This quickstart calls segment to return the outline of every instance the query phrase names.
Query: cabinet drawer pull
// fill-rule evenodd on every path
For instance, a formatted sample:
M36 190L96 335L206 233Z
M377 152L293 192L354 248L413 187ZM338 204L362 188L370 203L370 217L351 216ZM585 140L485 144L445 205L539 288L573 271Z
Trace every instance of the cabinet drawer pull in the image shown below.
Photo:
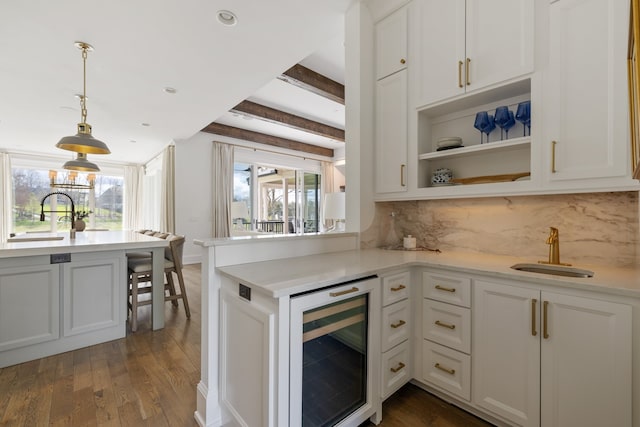
M556 147L557 141L551 141L552 146L551 159L551 171L552 173L556 173Z
M399 362L397 366L397 367L393 368L395 367L390 368L390 371L394 373L396 373L402 369L407 365L403 364L405 363Z
M466 67L465 71L466 77L466 83L467 85L471 85L470 76L470 64L471 60L472 59L468 58L466 60Z
M537 336L536 323L536 313L537 299L532 299L532 304L531 311L532 309L532 314L531 325L532 323L531 330L532 336Z
M406 324L407 323L403 320L399 320L399 322L394 324L390 324L390 327L394 329L395 329L402 326Z
M401 61L400 62L401 64L405 64L406 62L407 61L403 58L399 60Z
M436 289L448 292L455 293L456 291L456 289L454 288L450 288L439 285L436 285L435 288Z
M438 320L436 320L435 323L436 325L447 328L453 330L454 330L456 326L452 324L445 323Z
M356 287L351 287L353 288L337 292L331 292L328 294L332 297L336 297L351 293L356 292L357 292L360 290Z
M440 365L441 364L437 363L433 366L438 369L447 373L451 375L454 375L455 373L455 369L449 369Z
M394 292L400 291L407 288L402 284L398 285L400 286L390 288L391 291Z
M404 175L405 177L405 169L406 165L402 164L401 167L401 185L402 187L406 186L405 180Z
M458 84L459 88L463 88L464 87L462 81L462 69L463 63L462 61L458 61Z
M544 339L548 339L550 336L548 332L548 306L549 302L544 300L543 305L543 335Z

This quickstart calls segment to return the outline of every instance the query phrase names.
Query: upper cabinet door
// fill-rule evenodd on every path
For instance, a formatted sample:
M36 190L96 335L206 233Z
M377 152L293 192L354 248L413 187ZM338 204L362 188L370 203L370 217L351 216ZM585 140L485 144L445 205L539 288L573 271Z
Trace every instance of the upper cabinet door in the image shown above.
M412 27L412 36L415 40L417 46L416 59L418 63L417 82L419 89L419 98L416 106L424 105L465 93L465 0L419 0L416 4L416 12Z
M376 57L376 79L378 80L407 67L407 8L404 7L376 24L375 29Z
M528 73L533 72L534 1L528 0L466 0L466 60L468 64L466 80L466 92L496 84Z
M534 2L527 0L417 0L416 20L412 23L412 37L416 39L419 70L417 74L420 90L416 107L425 106L509 80L533 72Z
M629 2L621 0L560 0L550 5L550 47L549 64L543 75L543 124L544 128L543 153L546 159L545 170L551 184L564 187L576 186L578 180L597 178L601 185L607 185L600 178L626 177L630 176L627 152L629 148L628 132L629 128L626 59L629 23Z

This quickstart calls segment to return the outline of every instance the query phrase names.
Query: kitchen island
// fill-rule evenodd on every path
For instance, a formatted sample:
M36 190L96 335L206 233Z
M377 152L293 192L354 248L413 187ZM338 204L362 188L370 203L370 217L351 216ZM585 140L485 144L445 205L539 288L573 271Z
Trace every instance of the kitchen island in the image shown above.
M410 355L401 364L393 361L392 371L405 371L403 382L410 380L437 395L498 425L548 425L550 417L565 417L559 425L592 425L601 421L583 408L595 408L615 424L640 427L640 300L640 267L614 268L598 265L577 265L595 271L591 278L571 278L513 270L510 265L537 261L515 257L446 251L442 253L374 249L358 250L357 236L348 233L330 236L304 236L264 239L195 240L203 247L202 290L203 299L202 364L196 419L201 426L215 426L251 419L263 419L265 425L289 425L289 363L290 301L296 296L347 282L376 276L380 278L384 305L385 283L401 276L409 314L401 324L410 331L406 342L385 350L382 330L381 365L374 388L380 402L393 392L386 384L384 357L399 349ZM466 331L466 338L445 336L450 327L432 329L429 319L434 310L445 308L469 320L450 331ZM243 354L230 354L235 337L250 333L238 330L225 316L243 313L253 338L241 345ZM523 374L513 377L513 384L500 382L503 375L491 367L495 359ZM238 362L251 369L251 389L242 390L246 370L237 374L224 363ZM503 343L493 329L484 328L488 321L493 325L509 325ZM244 406L245 394L260 389L252 401L261 400L263 405ZM458 358L464 362L453 368L431 359L447 354L447 364ZM570 409L577 399L588 403L596 396L602 401L582 404L580 415ZM452 290L467 292L463 300L448 299ZM592 423L566 424L566 420L584 420L585 415ZM498 400L524 392L526 399ZM576 388L576 379L590 378L584 386ZM519 359L512 356L526 349L531 352ZM251 357L263 363L245 364ZM526 358L531 366L516 366ZM379 411L372 420L379 421L383 415ZM379 308L383 313L397 304ZM489 385L495 380L502 385L496 388ZM526 290L527 298L518 296ZM603 371L601 363L610 367ZM553 408L548 405L568 405Z
M68 233L20 235L0 244L0 367L7 366L123 337L126 333L128 286L126 252L151 252L153 259L153 276L161 286L154 286L152 316L154 329L164 328L164 248L168 245L168 241L130 231L86 231L77 233L73 240Z

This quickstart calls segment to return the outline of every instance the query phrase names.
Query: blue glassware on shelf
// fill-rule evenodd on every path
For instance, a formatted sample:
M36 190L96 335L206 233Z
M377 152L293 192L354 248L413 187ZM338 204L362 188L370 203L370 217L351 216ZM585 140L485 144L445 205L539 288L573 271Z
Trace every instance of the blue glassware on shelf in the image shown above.
M488 115L488 120L485 125L482 131L487 134L487 144L489 141L489 135L496 127L495 121L493 115Z
M496 109L495 114L495 123L501 130L501 140L508 139L508 133L509 129L515 125L515 121L513 112L506 106L501 106ZM506 139L503 135L503 130L506 134Z
M474 127L481 132L481 140L480 144L483 144L483 134L489 123L489 116L487 112L486 111L482 111L477 113L475 118Z
M523 124L523 136L526 136L526 129L529 128L529 136L530 134L530 126L531 122L530 113L530 101L526 101L518 104L517 110L515 115L515 119Z

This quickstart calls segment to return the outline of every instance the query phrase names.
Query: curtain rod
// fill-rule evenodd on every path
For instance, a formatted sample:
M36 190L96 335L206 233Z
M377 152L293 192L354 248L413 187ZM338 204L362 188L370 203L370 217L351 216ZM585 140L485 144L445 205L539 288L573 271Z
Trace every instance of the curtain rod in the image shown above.
M300 158L304 160L312 160L322 162L326 162L333 163L333 161L328 158L320 156L324 158L316 158L307 156L303 156L294 154L286 153L278 151L259 148L234 143L226 142L222 141L212 140L213 143L219 143L229 145L235 147L243 148L248 150L259 151L281 155L293 157Z

